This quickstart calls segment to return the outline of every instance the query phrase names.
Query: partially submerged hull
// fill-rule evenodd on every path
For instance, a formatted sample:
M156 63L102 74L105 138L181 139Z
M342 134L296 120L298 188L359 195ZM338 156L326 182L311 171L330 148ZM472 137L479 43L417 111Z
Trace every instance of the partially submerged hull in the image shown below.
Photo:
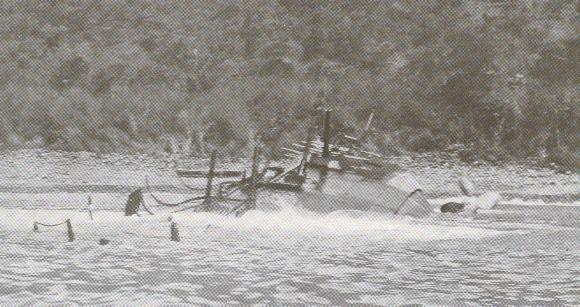
M181 176L195 176L206 175L208 179L205 196L192 198L191 201L202 200L202 203L189 208L198 211L214 211L239 215L254 209L265 209L266 202L258 201L260 197L258 191L267 190L276 193L291 193L296 195L298 206L310 211L325 213L347 210L354 210L394 214L422 218L432 214L432 209L415 181L406 177L393 176L400 168L396 165L388 163L378 154L362 150L359 146L350 146L343 141L338 144L330 144L330 111L326 110L323 122L322 135L313 140L310 132L306 141L294 144L300 150L282 148L288 152L287 156L299 162L294 168L275 167L269 166L260 170L260 149L258 145L254 150L252 169L249 177L220 184L216 193L212 192L214 178L219 178L221 173L215 171L215 150L210 161L210 167L207 173L177 173ZM177 204L164 204L170 206L183 204L190 201L185 201Z
M297 205L307 210L322 213L329 213L344 210L355 210L402 215L420 218L426 217L432 213L432 208L426 200L422 191L418 188L410 189L394 186L393 182L399 177L395 177L390 180L371 180L353 173L341 172L329 172L325 175L318 172L319 178L304 184L302 191L296 192Z
M386 198L379 200L371 200L355 196L339 196L314 192L304 192L298 195L298 205L309 211L324 213L330 213L336 211L351 210L402 215L418 218L422 218L428 216L432 211L429 205L423 197L419 194L410 195L396 190L390 190Z
M321 144L309 140L298 144L303 151L297 151L289 157L296 159L297 165L292 168L273 166L259 167L259 147L255 148L250 176L245 178L245 172L223 171L215 171L216 151L212 153L209 172L176 173L181 177L207 177L205 195L196 196L176 203L166 203L152 195L155 201L160 205L172 208L177 212L188 210L199 212L215 212L223 214L239 216L250 210L275 210L280 206L272 202L273 194L288 195L296 199L295 205L309 211L321 213L330 213L338 211L360 211L382 213L420 218L424 218L432 214L435 207L442 213L475 213L479 207L492 208L500 198L497 193L489 197L471 197L461 202L432 206L427 200L419 184L411 176L399 173L400 168L396 165L388 163L379 155L364 151L359 148L331 145L326 141ZM213 180L243 174L241 179L218 182ZM182 180L183 185L194 191L200 190L185 184ZM462 182L461 187L467 186Z

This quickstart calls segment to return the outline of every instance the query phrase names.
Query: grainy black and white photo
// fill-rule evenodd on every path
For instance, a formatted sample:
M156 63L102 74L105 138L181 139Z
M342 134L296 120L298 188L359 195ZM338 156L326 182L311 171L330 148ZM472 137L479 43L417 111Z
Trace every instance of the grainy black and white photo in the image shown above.
M225 305L318 306L579 306L580 296L580 1L574 0L0 0L0 306L221 306Z

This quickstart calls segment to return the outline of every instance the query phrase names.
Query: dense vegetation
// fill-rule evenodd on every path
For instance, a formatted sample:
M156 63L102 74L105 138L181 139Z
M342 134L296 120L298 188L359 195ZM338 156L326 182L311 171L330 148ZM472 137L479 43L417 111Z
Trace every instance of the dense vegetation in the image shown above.
M392 150L433 151L446 149L450 144L462 144L492 159L547 154L557 160L577 161L578 143L580 49L576 34L578 2L570 0L482 1L458 0L243 0L172 0L5 0L0 3L0 141L7 147L37 146L63 150L122 151L168 150L203 154L209 144L237 156L246 153L256 132L262 132L265 142L274 148L304 136L305 124L319 105L335 109L336 126L340 131L357 134L371 111L375 111L374 133L367 145L383 151Z

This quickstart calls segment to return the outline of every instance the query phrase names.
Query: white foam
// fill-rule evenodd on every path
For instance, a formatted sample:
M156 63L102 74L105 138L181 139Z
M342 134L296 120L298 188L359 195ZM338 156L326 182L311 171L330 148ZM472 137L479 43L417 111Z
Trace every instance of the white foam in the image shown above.
M514 199L502 201L501 200L499 204L505 205L524 206L560 206L569 207L580 206L580 200L575 201L570 203L560 202L547 203L542 200L543 199L527 200L523 200L519 198L514 198Z
M475 239L503 234L504 232L467 224L463 221L448 221L442 225L441 221L417 220L398 216L382 215L371 212L349 211L339 211L328 214L320 214L300 209L281 198L273 200L280 208L275 211L251 211L239 218L209 213L182 212L173 214L165 213L150 216L145 213L140 217L125 217L121 211L106 211L98 210L93 213L95 220L90 220L88 213L77 210L48 210L0 209L0 230L10 233L12 231L32 231L33 222L36 221L50 224L62 222L66 219L71 219L77 233L98 236L100 231L110 235L116 232L125 234L140 231L151 231L149 235L158 237L160 230L164 236L168 229L169 217L184 227L204 227L211 225L239 232L264 231L269 234L283 233L292 235L337 237L344 236L361 236L368 239L403 241L415 240L424 241L452 239Z
M345 236L362 235L368 238L382 239L396 241L420 240L425 241L449 239L470 238L474 239L501 234L501 232L493 230L474 227L451 225L443 225L420 223L408 218L401 218L397 216L378 215L371 212L335 212L331 214L323 215L294 208L285 208L279 211L272 212L254 211L248 213L239 219L233 219L222 217L211 217L211 223L219 226L240 229L260 229L272 232L277 231L290 232L309 235L338 236Z
M428 200L428 202L432 205L437 209L442 205L450 202L463 203L474 210L477 209L491 209L497 205L500 201L501 197L498 192L487 192L479 196L461 196L448 198Z
M541 199L523 200L520 198L516 198L509 200L498 200L492 195L487 195L485 194L479 197L466 197L464 196L434 199L427 200L430 204L437 208L442 205L449 202L457 202L462 203L467 202L478 206L483 209L492 209L498 205L528 206L562 206L567 207L580 206L580 201L575 201L570 203L564 202L556 202L546 203Z

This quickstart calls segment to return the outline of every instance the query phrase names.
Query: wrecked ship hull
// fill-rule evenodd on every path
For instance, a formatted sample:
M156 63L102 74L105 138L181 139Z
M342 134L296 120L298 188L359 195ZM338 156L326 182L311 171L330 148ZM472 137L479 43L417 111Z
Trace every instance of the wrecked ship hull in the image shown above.
M355 210L408 216L416 218L423 218L428 216L434 211L420 189L406 187L392 183L396 176L390 180L372 180L356 174L345 172L336 172L312 171L312 176L302 187L301 191L291 192L296 198L296 206L306 210L323 214L346 210L350 211Z

